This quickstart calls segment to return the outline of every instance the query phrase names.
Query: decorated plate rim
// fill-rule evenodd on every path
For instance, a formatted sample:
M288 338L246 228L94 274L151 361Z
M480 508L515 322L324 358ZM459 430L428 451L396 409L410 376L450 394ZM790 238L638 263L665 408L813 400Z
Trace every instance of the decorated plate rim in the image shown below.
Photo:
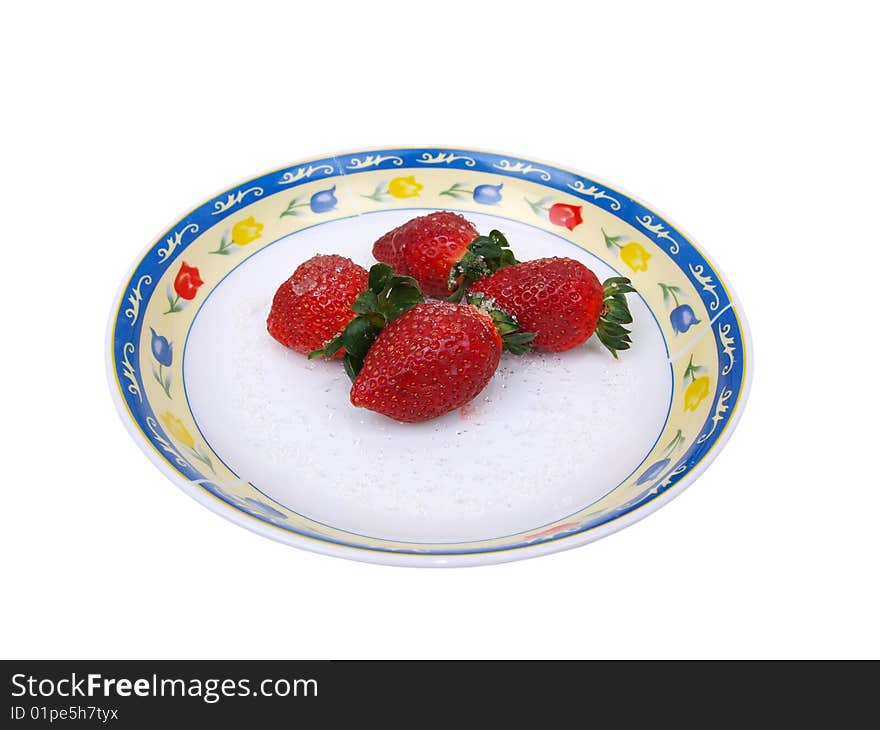
M170 221L136 258L117 288L106 327L105 362L108 384L115 408L126 429L141 450L158 469L188 495L204 506L236 524L265 537L321 554L372 563L416 567L449 567L493 564L536 557L585 545L631 525L652 513L679 495L699 478L725 446L738 425L750 393L754 366L751 333L740 301L723 269L693 241L687 231L669 217L617 185L611 185L603 179L560 164L532 157L522 157L482 148L447 145L397 145L365 148L316 155L240 179L236 184L223 188ZM716 313L715 320L727 309L731 309L742 336L742 375L736 400L721 432L700 459L666 490L617 516L580 530L537 542L478 551L438 552L402 552L379 547L362 547L291 531L259 519L239 509L175 471L139 427L122 393L114 351L114 334L132 278L146 258L171 230L204 206L229 193L272 174L330 159L338 160L359 155L372 155L395 151L421 153L428 157L444 153L484 155L512 159L527 166L542 165L601 185L607 192L620 194L645 209L679 235L710 267L729 300L729 306ZM331 177L348 174L342 169Z

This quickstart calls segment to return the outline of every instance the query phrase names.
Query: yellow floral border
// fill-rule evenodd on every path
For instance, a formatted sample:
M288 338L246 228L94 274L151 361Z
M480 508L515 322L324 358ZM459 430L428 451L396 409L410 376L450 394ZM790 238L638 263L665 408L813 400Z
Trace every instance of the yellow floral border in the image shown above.
M305 199L333 185L337 186L336 204L331 211L284 217L283 213L294 194L288 189L257 199L238 210L231 222L223 221L203 231L186 247L185 261L197 267L204 282L189 306L174 314L169 338L183 342L200 304L212 286L242 260L239 255L214 256L225 241L246 257L304 227L378 210L420 207L471 211L512 218L561 236L619 270L623 261L632 271L625 270L655 316L667 341L681 346L671 349L674 388L670 418L653 451L643 461L646 466L664 453L663 445L684 427L692 441L708 417L715 385L702 379L698 397L681 394L687 364L680 362L683 354L693 355L711 373L718 373L718 359L713 337L703 337L712 318L697 290L668 253L645 234L610 213L579 198L552 190L553 205L580 209L583 220L570 229L539 215L529 202L547 197L548 189L539 183L466 170L427 169L395 176L383 169L351 176L332 176L298 187L295 195ZM191 434L200 432L182 398L174 403L174 412L160 402L161 385L144 380L145 395L162 415L167 431L186 459L202 453L212 463L218 484L234 485L233 498L265 500L286 517L284 526L340 541L359 542L367 549L468 551L513 546L536 539L535 533L464 543L413 544L363 537L312 522L270 499L226 469L208 445ZM583 522L611 513L644 490L635 473L604 499L539 530L550 535L557 527L574 532ZM657 281L673 282L684 290L702 323L684 335L677 335L666 319L666 308ZM153 295L146 306L140 351L142 372L149 368L149 328L158 322L166 333L170 331L161 298ZM472 191L481 186L500 188L500 200L483 204L470 192L470 198L453 198L440 194L454 185ZM165 271L155 290L158 294L173 287L179 264ZM602 229L612 231L626 240L617 253L607 247ZM178 362L173 375L182 383L182 363Z

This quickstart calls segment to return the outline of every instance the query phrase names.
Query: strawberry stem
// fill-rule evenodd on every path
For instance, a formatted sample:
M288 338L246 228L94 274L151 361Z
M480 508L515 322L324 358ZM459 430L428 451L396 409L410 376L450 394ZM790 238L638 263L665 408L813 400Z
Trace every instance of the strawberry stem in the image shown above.
M624 325L632 323L632 318L625 295L637 291L632 287L630 279L623 277L613 277L606 280L603 284L604 295L602 312L596 329L596 333L602 343L612 354L617 359L617 351L629 349L631 344L630 332Z
M448 279L449 287L454 289L453 293L446 299L451 302L460 302L468 286L481 278L488 276L507 266L518 263L505 236L499 231L493 229L488 236L478 236L469 244L466 252L459 261L454 264L450 270Z
M364 358L380 332L390 322L425 299L414 278L396 275L390 266L379 262L369 270L368 288L358 295L351 308L357 314L340 333L321 348L313 351L308 355L309 359L323 357L329 359L344 347L346 353L343 361L346 372L353 381L362 367Z
M468 297L468 303L482 310L490 315L502 340L502 346L504 350L516 355L524 354L532 349L531 342L535 337L535 333L520 331L518 323L515 318L495 306L493 301L480 294L476 294Z

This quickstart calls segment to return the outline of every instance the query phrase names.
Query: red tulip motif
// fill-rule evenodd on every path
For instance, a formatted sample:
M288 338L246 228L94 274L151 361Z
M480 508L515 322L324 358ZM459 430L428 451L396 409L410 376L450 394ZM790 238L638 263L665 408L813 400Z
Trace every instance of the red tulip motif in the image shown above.
M195 298L198 290L204 283L200 276L198 268L190 266L183 262L174 282L174 287L175 291L180 298L187 300L191 300Z
M556 203L551 206L548 213L549 219L552 223L566 228L571 231L583 222L582 213L582 206L576 206L568 204Z
M168 290L169 309L164 313L166 314L180 311L182 308L180 304L181 299L189 301L194 299L199 289L204 283L200 276L198 268L190 266L183 261L180 268L173 282L174 296Z
M554 203L551 205L552 197L548 196L537 200L525 199L535 214L542 217L546 215L552 224L567 228L570 232L583 223L582 210L582 206L565 203Z

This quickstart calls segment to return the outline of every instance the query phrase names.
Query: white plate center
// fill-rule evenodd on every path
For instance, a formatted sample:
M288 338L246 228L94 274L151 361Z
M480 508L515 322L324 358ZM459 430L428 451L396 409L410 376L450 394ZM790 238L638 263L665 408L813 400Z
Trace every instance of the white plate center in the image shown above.
M233 472L288 508L319 522L364 536L412 542L458 542L495 538L537 528L578 511L607 494L639 467L665 426L673 382L662 334L651 312L637 295L629 297L634 319L632 348L615 361L594 338L578 349L561 354L537 353L518 358L506 354L491 384L468 407L423 424L400 424L349 404L349 381L339 362L311 361L276 344L266 332L265 321L274 291L302 261L317 253L340 253L368 268L372 264L371 245L382 233L423 211L387 211L331 222L293 234L255 254L232 271L209 295L191 329L185 350L184 379L189 404L204 439ZM520 260L556 255L579 259L603 280L617 273L585 251L547 232L505 219L467 213L482 233L496 227L506 234Z

